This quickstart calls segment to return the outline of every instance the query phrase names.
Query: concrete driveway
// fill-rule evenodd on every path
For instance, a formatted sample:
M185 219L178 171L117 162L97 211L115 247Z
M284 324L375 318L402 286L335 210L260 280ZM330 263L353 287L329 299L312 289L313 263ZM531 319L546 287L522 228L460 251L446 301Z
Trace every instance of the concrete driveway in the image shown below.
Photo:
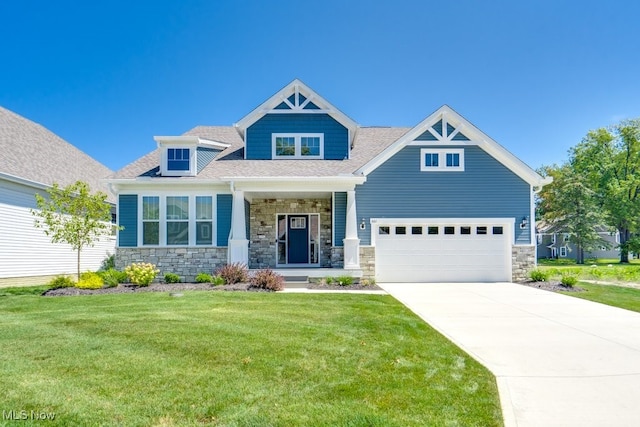
M640 314L604 305L511 283L384 284L380 286L493 372L496 376L506 427L555 426L640 426Z

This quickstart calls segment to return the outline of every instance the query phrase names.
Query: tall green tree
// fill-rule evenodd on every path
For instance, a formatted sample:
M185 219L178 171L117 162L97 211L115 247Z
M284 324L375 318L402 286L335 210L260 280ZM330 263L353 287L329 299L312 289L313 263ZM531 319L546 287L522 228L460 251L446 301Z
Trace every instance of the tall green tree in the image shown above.
M575 245L577 253L576 258L578 264L584 264L584 251L593 251L596 247L609 244L597 233L597 227L603 224L603 217L599 208L595 192L589 188L583 176L576 172L572 165L567 163L561 166L552 166L544 167L539 170L542 175L553 177L553 182L543 188L539 195L538 212L541 217L555 228L569 234L569 241Z
M640 212L640 119L623 121L609 128L602 128L589 132L582 142L572 149L570 162L572 166L579 175L584 177L586 183L594 192L600 206L604 212L607 224L617 229L620 235L620 263L627 263L629 259L629 253L633 233L638 231Z
M111 217L111 206L106 202L107 194L100 192L91 195L89 187L85 182L77 181L77 182L61 189L56 183L48 192L48 198L36 194L37 209L31 211L35 218L35 227L43 229L46 235L50 237L53 243L68 243L77 253L77 270L78 280L80 280L80 263L82 250L86 247L93 246L96 240L101 236L111 234L112 230Z

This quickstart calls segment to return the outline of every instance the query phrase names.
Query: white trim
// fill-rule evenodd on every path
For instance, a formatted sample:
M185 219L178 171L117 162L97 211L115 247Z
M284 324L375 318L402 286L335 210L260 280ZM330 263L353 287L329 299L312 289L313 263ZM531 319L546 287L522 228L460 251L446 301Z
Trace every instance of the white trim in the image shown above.
M303 160L324 159L324 133L272 133L272 159L285 160L295 159L298 160ZM276 138L294 138L294 150L295 154L291 156L283 155L276 155ZM302 155L302 149L301 142L304 137L311 138L319 138L319 155Z
M293 113L316 114L327 114L351 131L349 135L353 138L358 124L339 110L298 79L295 79L240 120L234 125L244 140L246 133L246 129L267 114L280 114ZM296 95L297 100L300 93L311 102L313 102L320 110L308 109L303 109L308 105L308 101L297 105L291 105L288 99L292 94ZM293 109L288 110L277 110L274 108L284 101ZM354 141L350 138L349 145Z
M566 258L568 255L568 250L567 246L561 246L559 252L559 257L564 258Z
M154 136L154 140L157 142L159 147L168 145L177 146L207 146L215 148L224 149L230 147L230 144L207 139L196 136Z
M445 104L405 134L358 170L355 174L367 175L376 169L406 146L412 142L439 120L443 118L443 130L447 122L457 128L461 128L464 135L486 152L495 158L521 178L532 186L543 186L551 182L552 178L544 178L516 157L495 141L481 131L448 106ZM470 141L451 141L447 140L446 144L469 145Z
M440 149L422 148L420 151L420 170L423 172L460 172L465 170L464 149ZM438 154L438 166L426 166L424 160L426 154ZM446 154L459 154L459 166L446 166Z

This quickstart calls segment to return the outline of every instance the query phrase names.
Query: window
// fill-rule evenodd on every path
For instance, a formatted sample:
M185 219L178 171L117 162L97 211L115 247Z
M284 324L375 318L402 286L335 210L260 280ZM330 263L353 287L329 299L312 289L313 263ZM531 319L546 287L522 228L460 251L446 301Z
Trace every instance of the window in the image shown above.
M414 235L422 235L423 233L423 228L420 226L415 226L411 227L411 234Z
M491 228L494 235L502 235L503 233L503 227L501 226L495 226Z
M563 241L566 242L568 242L570 238L569 234L565 233L563 237Z
M167 151L167 170L172 171L190 171L190 148L168 148Z
M390 227L386 226L380 226L379 229L379 234L382 235L389 235L390 233Z
M444 234L447 235L451 235L455 234L455 227L451 226L445 226L444 229Z
M542 244L543 237L542 234L537 234L537 244Z
M167 245L189 245L189 197L185 196L168 196L166 199L166 233Z
M290 228L293 229L305 229L306 227L306 217L291 217L290 220Z
M406 227L404 226L398 226L396 227L395 228L395 234L398 235L406 235Z
M460 229L460 234L465 235L470 235L471 233L471 227L467 226L462 226Z
M160 223L159 204L159 196L144 196L142 199L142 245L159 245L159 227Z
M487 233L487 227L485 226L480 226L476 227L476 234L479 235L486 235Z
M421 160L420 171L464 171L464 149L440 149L424 148L420 150L421 156Z
M213 243L212 238L213 222L213 211L212 196L196 196L196 245L212 245Z
M324 152L324 134L272 134L272 140L273 144L272 151L272 158L293 159L319 159L323 158Z
M561 247L560 248L560 257L566 257L567 255L567 247L565 246Z
M428 234L431 235L435 235L439 234L439 228L436 226L429 226L428 229Z

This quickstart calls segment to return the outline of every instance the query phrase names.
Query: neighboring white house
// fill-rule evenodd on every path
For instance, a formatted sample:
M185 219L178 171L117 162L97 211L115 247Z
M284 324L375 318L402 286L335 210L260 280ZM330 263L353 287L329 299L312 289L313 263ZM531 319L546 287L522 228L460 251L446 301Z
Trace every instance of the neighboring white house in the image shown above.
M72 273L76 271L76 254L68 244L52 244L42 229L35 228L31 209L36 208L35 193L44 195L54 182L64 187L78 180L86 181L93 191L102 191L108 194L108 201L113 204L115 200L102 181L111 174L111 170L42 126L0 107L0 285L13 284L42 283L55 275ZM84 250L81 259L81 269L95 271L109 254L114 254L115 237L102 237L95 246Z

